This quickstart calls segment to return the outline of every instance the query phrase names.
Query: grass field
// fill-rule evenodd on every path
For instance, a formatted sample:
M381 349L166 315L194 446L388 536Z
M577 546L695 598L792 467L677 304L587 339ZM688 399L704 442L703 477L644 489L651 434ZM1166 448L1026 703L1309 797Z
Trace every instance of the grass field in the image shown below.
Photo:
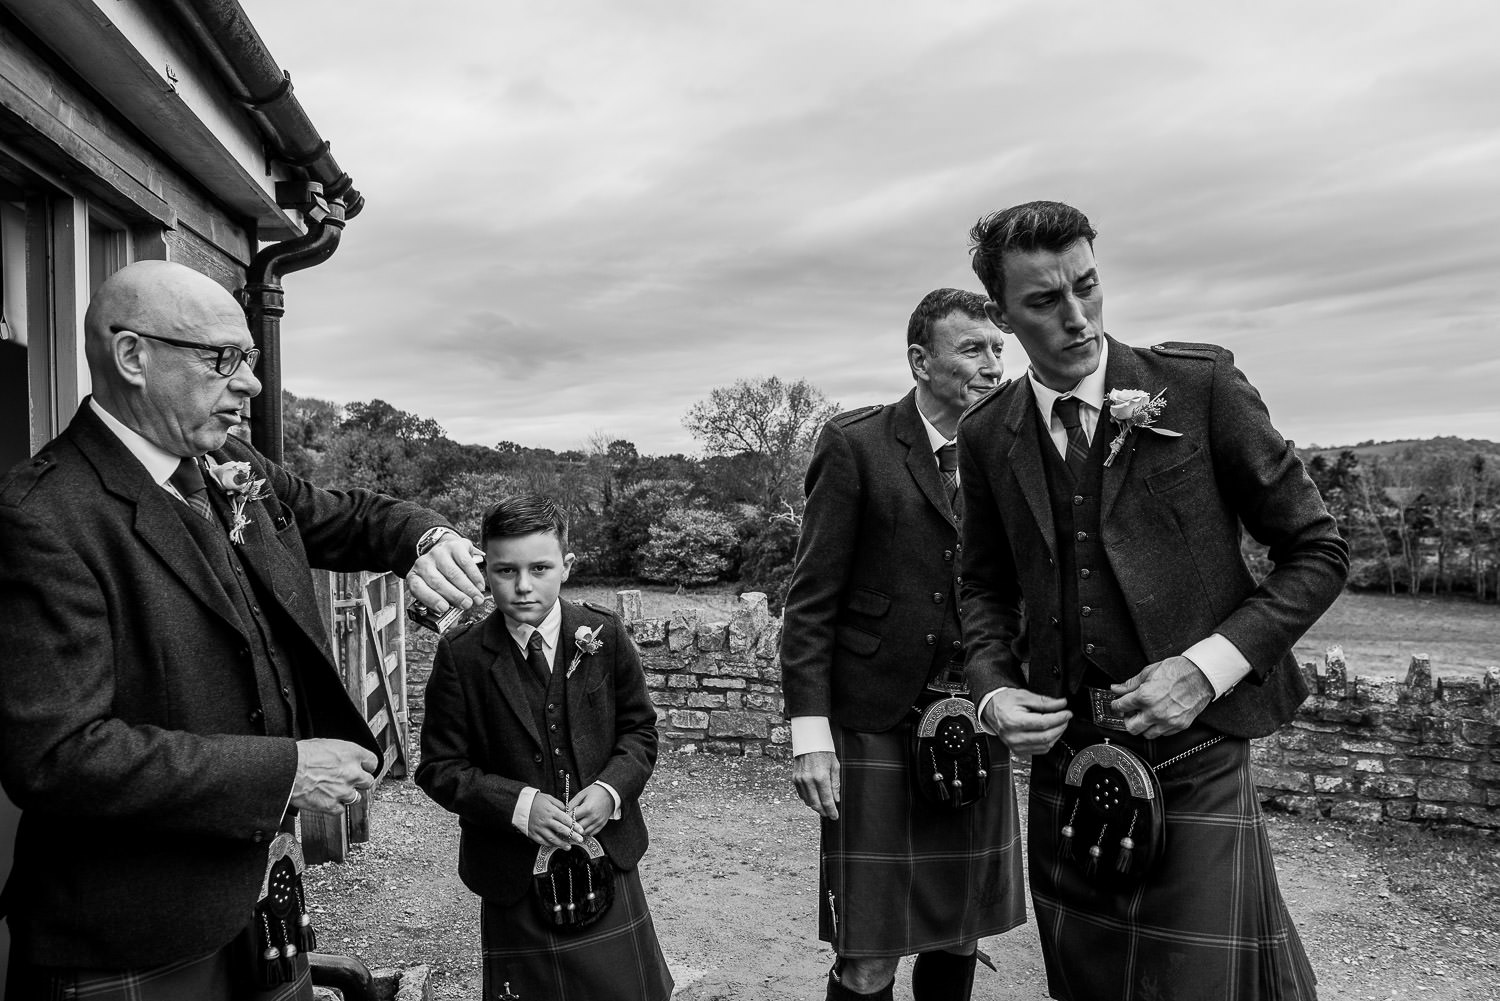
M1378 677L1404 677L1414 653L1428 654L1435 674L1481 674L1488 666L1500 666L1500 605L1479 603L1463 598L1439 598L1345 592L1295 648L1298 662L1321 661L1328 646L1341 644L1352 673ZM663 618L676 609L697 609L706 621L727 618L739 602L730 585L678 591L669 587L623 583L615 585L591 584L565 587L565 594L574 600L591 600L613 609L617 590L634 587L642 591L646 616Z
M1345 592L1294 649L1299 662L1321 662L1327 646L1342 645L1351 673L1379 677L1404 677L1413 654L1427 653L1435 675L1480 674L1488 666L1500 666L1500 605L1480 603L1464 598L1439 598Z

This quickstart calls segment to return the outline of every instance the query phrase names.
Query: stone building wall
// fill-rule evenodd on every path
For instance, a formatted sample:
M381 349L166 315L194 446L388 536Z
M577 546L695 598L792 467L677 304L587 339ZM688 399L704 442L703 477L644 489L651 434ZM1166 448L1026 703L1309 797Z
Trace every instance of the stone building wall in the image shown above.
M1427 655L1416 655L1404 681L1350 677L1341 649L1329 649L1322 670L1310 661L1302 668L1315 694L1300 708L1296 719L1277 733L1255 741L1251 757L1264 802L1296 812L1312 812L1340 819L1448 822L1500 830L1500 668L1490 667L1484 676L1434 679Z

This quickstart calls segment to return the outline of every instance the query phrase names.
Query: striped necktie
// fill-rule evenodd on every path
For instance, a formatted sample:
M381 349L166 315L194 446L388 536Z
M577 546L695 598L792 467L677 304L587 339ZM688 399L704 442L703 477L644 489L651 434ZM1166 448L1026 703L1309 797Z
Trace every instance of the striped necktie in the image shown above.
M1067 444L1066 465L1075 480L1082 479L1089 452L1089 441L1082 424L1080 409L1082 405L1077 398L1068 397L1056 401L1052 409L1062 423L1066 432Z
M213 520L213 513L207 497L207 491L201 468L195 458L182 458L168 481L194 511L205 519Z
M956 518L960 515L961 495L959 491L956 443L950 442L937 449L936 453L940 474L946 486L951 509Z

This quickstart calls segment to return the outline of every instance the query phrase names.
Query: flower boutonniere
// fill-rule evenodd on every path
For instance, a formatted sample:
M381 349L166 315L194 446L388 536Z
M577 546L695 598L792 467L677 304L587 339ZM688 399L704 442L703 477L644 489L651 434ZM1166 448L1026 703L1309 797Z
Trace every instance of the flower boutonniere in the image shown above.
M231 541L237 544L244 544L244 529L252 522L244 512L249 503L262 500L270 495L265 478L255 478L249 463L244 461L234 461L221 464L206 456L209 477L229 497L232 515L230 530Z
M564 677L570 678L579 665L584 656L596 653L602 648L602 641L598 638L603 628L603 624L591 630L588 626L580 626L575 633L574 640L576 649L571 662Z
M1130 432L1136 428L1143 428L1168 437L1180 437L1181 433L1156 426L1155 421L1166 406L1164 389L1153 398L1148 392L1136 389L1113 389L1108 392L1105 402L1109 409L1110 417L1120 429L1110 445L1109 453L1104 462L1106 467L1112 463L1122 448Z

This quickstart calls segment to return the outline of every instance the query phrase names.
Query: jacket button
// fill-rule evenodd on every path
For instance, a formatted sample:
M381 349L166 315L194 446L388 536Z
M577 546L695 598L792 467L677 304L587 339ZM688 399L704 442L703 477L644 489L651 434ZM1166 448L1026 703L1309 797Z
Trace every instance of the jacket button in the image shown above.
M261 709L257 709L249 713L249 720L252 724L259 725L264 718L264 714Z
M262 843L266 840L266 835L264 831L256 830L252 836L252 841L257 844Z
M554 723L555 724L551 724L549 728L551 732L556 732L558 729L558 725Z
M953 550L945 550L943 556L944 561L951 561L953 557Z
M926 644L930 646L935 645L937 638L934 634L929 633L925 637Z
M557 709L557 705L554 703L549 703L546 708L548 712L555 712Z
M1075 495L1072 499L1073 504L1076 506L1082 505L1084 502L1084 497L1080 495Z
M1048 621L1050 626L1055 627L1053 628L1059 627L1060 623L1058 618L1054 616L1050 616Z
M962 640L953 640L951 645L954 650L958 650L962 649Z
M1085 645L1084 650L1085 654L1093 654L1096 649L1095 645L1091 643Z
M1080 614L1085 617L1087 617L1091 615L1092 610L1090 606L1083 606L1080 610Z
M1054 677L1059 677L1061 673L1060 667L1054 665L1050 670L1051 675Z
M536 763L541 763L543 759L543 755L539 752L535 752L533 756L533 761Z
M281 695L289 700L291 696L291 693L288 686L283 685L280 690Z
M942 603L944 599L944 595L940 592L934 592L932 598L933 602L938 604Z
M1081 531L1076 533L1076 537L1077 541L1086 541L1088 537L1087 532Z
M1080 569L1080 577L1083 579L1089 579L1091 576L1091 570L1087 568Z

